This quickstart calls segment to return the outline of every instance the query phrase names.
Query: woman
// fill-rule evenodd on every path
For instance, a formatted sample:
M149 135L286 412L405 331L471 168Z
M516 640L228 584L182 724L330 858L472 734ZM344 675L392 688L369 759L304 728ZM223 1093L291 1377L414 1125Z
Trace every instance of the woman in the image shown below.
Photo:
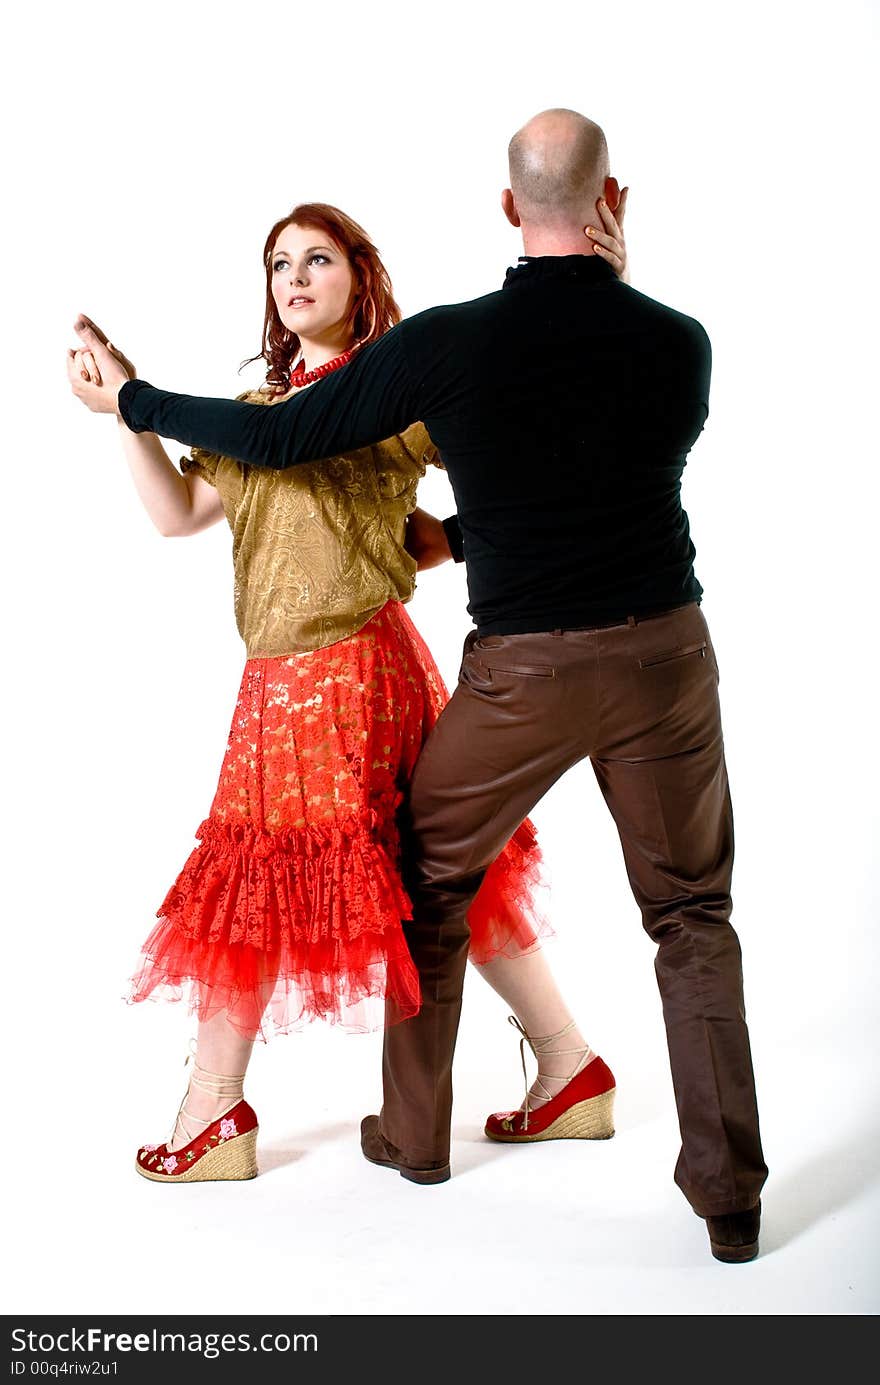
M414 512L416 483L438 455L424 428L416 424L400 436L355 453L282 472L259 470L195 450L180 475L155 436L120 431L135 485L151 518L164 535L191 535L226 516L233 532L236 616L248 656L217 793L196 847L164 902L131 991L135 1001L188 988L199 1022L193 1077L167 1143L138 1150L137 1171L159 1182L254 1177L257 1121L242 1092L254 1037L320 1017L359 1028L371 1027L368 1002L382 998L388 1022L407 1018L418 1010L418 983L401 924L411 910L399 876L396 814L420 748L448 696L432 659L402 607L413 594L416 563L404 545L407 516ZM488 872L470 914L472 961L515 1012L517 1026L539 1059L539 1075L520 1112L490 1118L486 1133L504 1140L610 1136L614 1077L582 1039L537 948L538 925L530 902L539 860L531 826L525 822ZM262 355L268 365L266 391L245 397L269 407L335 369L400 318L386 271L364 231L336 208L305 203L272 228L263 251L268 285ZM622 269L624 252L619 228L607 211L607 234L592 232L594 248ZM417 512L410 548L437 551L437 522ZM70 353L72 377L99 378L90 352Z

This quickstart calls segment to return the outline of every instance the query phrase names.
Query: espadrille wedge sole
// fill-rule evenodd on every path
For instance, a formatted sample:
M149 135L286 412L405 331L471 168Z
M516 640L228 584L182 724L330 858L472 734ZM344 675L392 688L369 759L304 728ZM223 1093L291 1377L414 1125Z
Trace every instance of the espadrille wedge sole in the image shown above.
M506 1117L491 1117L485 1132L488 1138L499 1142L522 1143L561 1139L576 1139L599 1140L608 1139L614 1136L613 1110L616 1088L611 1089L603 1094L575 1103L560 1114L545 1127L539 1129L535 1118L541 1114L541 1108L533 1115L530 1129L523 1130L519 1112Z
M251 1179L257 1176L256 1146L258 1126L249 1131L210 1146L203 1146L202 1151L188 1160L186 1151L180 1151L180 1157L163 1154L164 1146L152 1154L156 1161L152 1169L147 1161L141 1162L142 1154L136 1162L137 1172L147 1179L166 1183L185 1183L199 1181L234 1181ZM170 1158L176 1159L170 1170L165 1165Z

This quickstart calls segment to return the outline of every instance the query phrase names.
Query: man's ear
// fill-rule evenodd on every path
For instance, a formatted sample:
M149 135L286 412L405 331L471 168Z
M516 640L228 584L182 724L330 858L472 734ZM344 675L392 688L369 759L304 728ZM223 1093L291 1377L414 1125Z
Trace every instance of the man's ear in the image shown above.
M617 180L613 177L607 177L604 181L604 185L603 196L610 210L615 213L620 201L620 189Z
M502 209L505 216L512 226L516 227L520 227L521 221L515 205L513 194L511 188L507 188L502 191L501 201Z

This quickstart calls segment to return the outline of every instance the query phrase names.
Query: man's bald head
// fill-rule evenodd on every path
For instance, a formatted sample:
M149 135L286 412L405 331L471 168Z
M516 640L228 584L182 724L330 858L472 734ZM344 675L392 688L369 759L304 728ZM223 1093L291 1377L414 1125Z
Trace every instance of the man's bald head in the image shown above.
M536 115L512 137L508 149L511 189L520 220L533 224L561 224L589 220L597 199L604 195L604 185L610 171L607 144L602 128L582 115L567 109L551 109Z

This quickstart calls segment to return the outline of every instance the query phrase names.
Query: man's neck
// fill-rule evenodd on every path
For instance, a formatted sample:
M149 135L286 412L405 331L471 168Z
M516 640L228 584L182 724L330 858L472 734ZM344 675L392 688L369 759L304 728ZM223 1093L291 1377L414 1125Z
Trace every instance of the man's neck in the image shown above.
M550 256L561 256L577 254L593 255L592 241L584 234L584 227L532 228L522 225L522 233L524 254L531 257Z

